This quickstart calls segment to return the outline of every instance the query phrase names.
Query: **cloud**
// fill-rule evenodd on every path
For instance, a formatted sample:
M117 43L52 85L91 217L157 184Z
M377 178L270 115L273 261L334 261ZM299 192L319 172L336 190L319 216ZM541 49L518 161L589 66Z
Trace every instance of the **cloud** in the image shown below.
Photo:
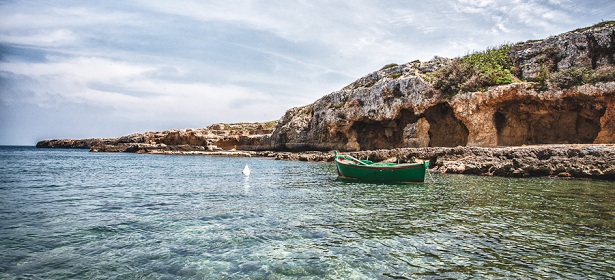
M3 5L3 16L0 20L0 28L1 32L26 30L25 31L41 29L54 29L58 27L104 27L110 25L118 26L137 25L142 21L140 15L124 11L118 11L113 9L113 4L108 7L103 7L92 4L87 7L76 6L72 7L67 7L61 6L62 4L55 1L33 1L32 4L16 2L14 5Z
M505 1L489 0L459 0L454 5L456 11L463 14L469 14L479 16L479 20L492 26L491 30L495 33L501 31L507 33L511 31L507 26L513 26L522 31L525 29L536 29L540 30L551 29L562 22L573 21L570 11L567 7L571 3L568 1L540 1L534 0L530 1L518 0Z
M305 1L289 4L279 1L238 1L211 1L205 2L188 0L174 3L160 1L147 5L159 13L191 18L208 25L213 22L222 22L234 27L255 32L265 32L276 38L298 44L308 44L321 47L330 52L345 57L351 57L363 54L365 50L382 42L391 35L382 25L387 23L387 12L380 12L380 6L361 1L332 3L328 1Z
M150 108L157 111L164 111L163 107L171 107L175 110L196 109L200 106L209 107L213 110L213 106L226 106L236 99L248 99L267 101L266 97L254 90L231 85L213 85L204 83L186 82L150 78L160 71L167 71L167 67L163 65L146 65L123 62L94 57L81 57L66 59L55 57L46 63L17 62L0 64L1 77L11 80L21 77L22 81L14 81L13 84L24 90L35 93L30 101L41 106L46 106L50 98L73 103L86 103L102 107L112 107L130 114L146 111ZM37 83L25 82L26 79ZM143 94L131 94L137 92Z
M33 34L26 34L4 35L0 38L3 42L22 45L31 45L46 46L57 47L65 45L73 44L77 41L77 37L72 31L65 29L59 29L51 31L40 32Z

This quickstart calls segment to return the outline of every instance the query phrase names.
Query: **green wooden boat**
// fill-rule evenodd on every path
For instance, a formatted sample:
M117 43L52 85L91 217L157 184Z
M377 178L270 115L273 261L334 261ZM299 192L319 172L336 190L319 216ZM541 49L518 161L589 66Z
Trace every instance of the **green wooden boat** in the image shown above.
M425 161L422 163L410 163L400 164L381 162L376 163L368 160L360 160L348 155L338 155L336 150L335 153L335 160L337 167L337 172L340 177L357 179L362 181L383 182L424 182L426 170L429 166L429 161Z

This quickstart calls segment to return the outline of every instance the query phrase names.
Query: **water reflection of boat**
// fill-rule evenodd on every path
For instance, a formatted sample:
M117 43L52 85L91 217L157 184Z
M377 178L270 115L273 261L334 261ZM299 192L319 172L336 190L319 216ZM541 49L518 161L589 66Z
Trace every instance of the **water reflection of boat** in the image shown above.
M421 163L407 163L401 164L382 162L377 163L367 160L360 160L348 155L338 155L337 151L335 151L335 160L337 167L338 176L356 179L364 181L385 182L423 182L425 176L426 170L429 166L429 161L425 161Z

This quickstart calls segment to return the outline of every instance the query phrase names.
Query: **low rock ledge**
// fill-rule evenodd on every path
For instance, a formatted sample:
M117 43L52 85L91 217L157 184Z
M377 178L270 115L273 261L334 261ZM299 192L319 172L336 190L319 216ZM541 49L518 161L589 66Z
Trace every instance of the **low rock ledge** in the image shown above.
M557 145L522 146L516 147L495 147L491 148L462 146L452 147L402 148L398 149L349 152L354 157L376 161L384 161L404 163L420 160L429 160L431 172L436 172L454 174L466 174L486 176L515 177L539 177L582 178L615 181L615 144L563 144ZM317 151L295 152L260 151L209 151L205 149L192 149L186 146L161 149L143 149L134 152L154 154L228 156L247 157L264 157L279 160L287 160L317 162L329 162L333 160L333 153Z

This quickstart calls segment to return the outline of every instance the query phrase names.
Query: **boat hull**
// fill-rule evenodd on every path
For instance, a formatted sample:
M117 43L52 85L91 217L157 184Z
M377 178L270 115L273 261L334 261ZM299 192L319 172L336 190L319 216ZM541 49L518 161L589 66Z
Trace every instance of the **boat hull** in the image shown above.
M412 164L392 164L388 165L370 164L360 164L350 163L336 157L336 160L338 175L342 177L357 179L362 181L385 182L424 182L425 175L429 162Z

